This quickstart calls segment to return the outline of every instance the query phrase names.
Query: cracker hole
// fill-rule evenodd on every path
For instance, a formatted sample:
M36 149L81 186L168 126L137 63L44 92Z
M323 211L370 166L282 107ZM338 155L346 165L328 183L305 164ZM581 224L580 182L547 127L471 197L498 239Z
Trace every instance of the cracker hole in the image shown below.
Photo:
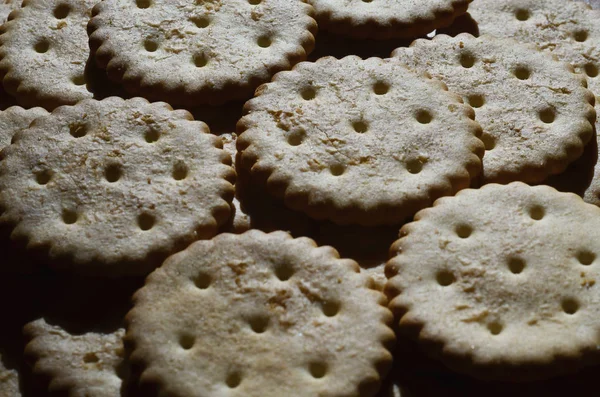
M294 270L290 265L286 264L283 264L276 266L274 272L277 278L281 281L286 281L290 279L293 275L294 274Z
M345 167L341 164L335 164L330 167L330 173L334 176L340 176L344 173L345 169Z
M199 68L204 67L208 64L208 57L204 54L197 54L193 56L193 61L195 66Z
M492 335L499 335L503 330L503 325L497 322L492 322L487 325L487 327L489 331Z
M143 9L149 8L151 4L151 1L149 0L136 0L136 4L138 8Z
M154 40L148 39L144 41L144 46L145 50L149 52L153 52L157 51L158 47L158 43Z
M145 139L147 143L153 143L159 140L160 136L160 132L158 130L152 129L150 129L146 131L145 135Z
M485 150L489 151L494 149L496 145L496 138L486 133L483 133L480 139L481 139L484 144Z
M384 95L388 93L390 87L388 83L380 81L380 82L375 83L373 87L373 90L376 95Z
M242 378L240 373L238 372L233 372L228 375L226 379L226 383L229 388L236 388L241 384Z
M87 127L85 124L75 123L69 125L69 134L75 138L79 138L84 137L87 133Z
M319 362L313 362L309 364L309 371L312 377L318 379L325 377L327 373L327 366L325 363Z
M99 362L99 358L95 353L91 352L84 355L83 360L84 363L95 363Z
M332 301L326 301L321 303L321 308L324 315L328 317L333 317L337 315L340 309L340 305L338 302Z
M59 19L63 19L67 17L69 15L70 11L70 6L67 4L59 4L54 10L54 14L55 18Z
M155 223L155 217L152 215L147 213L143 213L138 216L138 224L139 228L143 231L147 231L153 228Z
M315 88L311 87L306 87L301 90L301 95L304 100L313 100L316 96L316 92Z
M462 53L460 56L460 64L465 68L470 68L474 66L475 60L474 56L472 54L468 53Z
M587 76L593 78L597 77L599 72L598 69L598 68L595 64L589 63L584 66L584 70Z
M267 48L271 46L272 42L271 38L267 36L261 36L257 39L257 43L259 47L263 48Z
M437 281L440 286L445 286L443 287L449 286L455 282L456 280L454 274L446 270L442 270L437 273L436 278Z
M211 276L205 273L199 273L194 279L194 283L197 288L202 289L208 289L211 284L212 280Z
M525 21L529 19L530 18L530 14L529 10L525 9L517 9L515 13L515 16L517 20L521 21Z
M474 108L480 108L484 105L485 101L483 95L476 94L468 97L468 103Z
M261 3L263 1L261 0L248 0L248 3L252 5L257 5Z
M407 171L412 174L418 174L422 171L423 167L423 163L419 160L418 159L414 159L407 162L406 167Z
M529 209L529 213L530 217L534 220L540 220L544 218L545 214L545 210L542 206L536 205Z
M579 303L575 299L569 298L565 298L561 303L562 308L565 313L571 315L575 314L579 309Z
M42 170L44 171L37 172L35 175L36 180L38 184L42 185L46 185L50 181L51 177L51 173L47 170Z
M73 76L72 81L73 83L78 86L82 86L86 84L86 81L84 75L78 75L74 77Z
M526 80L530 78L531 73L529 69L527 67L523 66L519 66L515 68L514 73L515 77L516 77L520 80Z
M116 164L111 164L105 168L105 178L108 182L112 183L116 182L120 179L122 175L122 171L120 165Z
M578 42L583 42L587 40L588 36L588 32L584 30L578 30L573 33L573 38Z
M473 231L471 226L465 224L461 224L456 227L455 231L458 237L465 239L466 238L470 237Z
M179 338L179 343L181 347L185 350L189 350L190 349L194 346L195 342L195 337L189 334L182 334Z
M556 117L556 114L554 109L550 108L542 109L539 113L539 117L541 121L547 124L553 123Z
M177 161L179 162L176 162L173 168L172 175L173 179L178 180L183 180L187 177L188 173L188 169L186 164L182 161Z
M306 135L305 131L301 129L297 130L295 130L290 133L287 137L287 142L292 146L298 146L303 143L304 139L305 139Z
M526 265L524 260L520 258L516 257L514 257L509 259L508 264L509 270L514 274L518 274L522 273Z
M77 222L78 216L76 212L72 210L70 210L64 209L62 213L62 219L65 224L73 224Z
M354 131L358 133L364 133L368 131L368 125L366 122L362 121L356 121L352 123L352 124Z
M49 49L50 44L48 40L46 39L40 39L34 46L34 50L38 53L46 53Z
M430 111L422 109L417 112L416 117L417 121L422 124L428 124L433 120L433 116Z
M263 316L254 316L249 319L249 324L252 330L256 333L260 334L265 332L269 324L269 320L267 317Z
M580 251L577 256L578 261L583 265L588 266L592 264L595 260L596 259L596 255L592 252L585 250L584 251Z
M197 27L202 29L207 28L210 24L210 20L208 17L204 16L196 16L191 18L191 20L195 25Z

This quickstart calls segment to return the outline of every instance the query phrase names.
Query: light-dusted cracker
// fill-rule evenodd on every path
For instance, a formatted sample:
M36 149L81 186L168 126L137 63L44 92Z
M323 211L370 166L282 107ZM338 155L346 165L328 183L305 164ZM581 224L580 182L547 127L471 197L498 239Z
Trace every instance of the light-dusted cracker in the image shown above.
M254 229L241 235L223 234L211 240L194 243L186 250L173 256L147 278L146 285L134 295L134 307L126 317L128 323L126 341L132 345L131 362L142 367L141 384L154 386L159 394L178 396L200 395L279 396L373 396L378 389L381 376L385 373L391 361L390 348L395 336L387 325L392 315L385 307L386 298L381 293L368 288L369 278L361 273L355 261L340 258L332 247L319 247L309 238L292 239L286 232L266 234Z
M511 37L517 40L536 44L542 49L551 52L561 60L570 63L577 72L587 75L589 88L596 96L596 112L600 113L600 44L600 23L600 10L592 10L589 5L579 1L551 0L507 0L503 1L485 0L476 0L471 5L469 12L478 25L478 29L481 34L489 34L502 37ZM600 206L600 163L596 163L593 179L588 184L583 195L585 201ZM596 129L600 128L600 122L596 121ZM566 179L573 178L567 174Z
M24 352L33 359L34 364L33 371L37 375L46 377L49 381L48 390L53 393L62 393L69 396L94 397L113 397L120 396L124 373L124 351L122 339L126 331L122 328L110 333L104 333L91 331L83 334L72 334L57 325L49 324L43 317L26 325L23 332L31 339Z
M480 172L483 144L478 138L482 128L475 122L473 110L454 94L449 93L443 84L412 72L396 61L373 58L363 60L353 55L340 60L330 57L322 58L315 63L299 63L293 71L279 73L274 80L258 89L256 97L245 104L245 116L238 124L237 148L242 161L237 165L248 171L258 183L266 183L269 192L278 197L283 197L286 205L295 210L301 210L318 219L330 219L337 223L356 223L367 225L399 223L430 204L438 197L451 194L468 186L472 178Z
M30 247L44 248L57 266L70 267L77 271L97 271L102 274L119 273L144 273L156 266L163 258L199 238L211 238L229 217L235 175L229 155L223 151L221 139L210 134L205 124L194 120L188 111L175 110L165 103L149 103L141 97L129 100L113 97L100 101L90 99L73 106L60 107L49 116L37 119L28 129L16 134L14 143L3 150L0 168L0 206L5 210L0 219L2 224L14 227L13 239L26 238Z
M2 26L0 38L0 76L7 92L16 97L19 104L26 107L41 106L50 110L60 105L73 104L85 98L91 98L92 94L86 86L86 78L84 74L89 54L88 40L86 32L86 27L91 15L91 8L97 0L27 0L25 6L11 13L12 19Z
M317 23L312 19L313 8L300 0L205 0L193 2L186 0L105 0L94 7L94 17L89 25L90 44L99 66L106 69L110 78L123 84L130 92L150 98L191 106L203 103L217 104L228 100L248 98L259 84L266 82L278 71L288 69L305 57L313 49Z
M17 9L21 7L22 0L4 0L0 1L0 24L2 24L7 21L9 15L12 11Z
M436 29L450 25L456 17L465 13L469 4L473 0L377 0L307 0L315 8L316 16L319 26L325 30L352 37L384 39L395 38L412 38L424 35Z
M20 390L19 383L19 373L14 369L6 367L3 361L2 354L0 354L0 395L10 397L19 397L22 395Z
M547 377L575 370L590 362L599 362L598 339L600 332L600 266L597 257L600 252L600 208L584 202L575 194L561 193L548 186L531 187L517 181L508 185L489 184L478 190L465 189L454 197L437 200L434 207L418 212L414 221L401 228L401 237L391 248L392 258L385 267L389 280L385 290L391 299L390 307L398 316L400 329L408 332L451 368L478 377L513 381Z
M458 94L474 108L477 120L483 128L482 139L487 149L483 160L483 183L521 181L532 183L541 182L549 175L563 172L570 163L581 156L584 147L593 135L596 113L593 106L595 101L594 94L583 87L587 85L584 77L575 73L569 64L558 61L550 55L542 52L532 45L520 44L512 40L483 36L476 38L467 33L453 37L438 34L433 40L417 40L408 48L400 47L391 54L412 69L428 73L444 82L451 91Z
M45 116L49 114L44 108L38 108L24 109L17 106L13 106L3 111L0 111L0 148L3 148L11 143L13 136L19 131L25 129L30 125L32 121L39 117Z

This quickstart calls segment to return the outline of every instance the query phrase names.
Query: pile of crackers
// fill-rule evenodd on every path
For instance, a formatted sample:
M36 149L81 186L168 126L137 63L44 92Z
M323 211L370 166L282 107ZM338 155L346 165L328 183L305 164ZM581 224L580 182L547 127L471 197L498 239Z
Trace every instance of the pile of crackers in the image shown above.
M587 395L600 364L600 167L596 130L600 101L600 3L569 0L5 0L0 5L0 219L2 326L0 330L0 396L274 396L371 397L517 395Z

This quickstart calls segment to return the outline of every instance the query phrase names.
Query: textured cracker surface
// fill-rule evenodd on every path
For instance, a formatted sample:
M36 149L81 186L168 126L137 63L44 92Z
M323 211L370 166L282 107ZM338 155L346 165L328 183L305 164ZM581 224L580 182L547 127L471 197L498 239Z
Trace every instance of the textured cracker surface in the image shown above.
M14 106L0 112L0 149L8 146L11 142L13 135L19 131L27 128L34 119L43 116L48 115L48 112L44 108L39 108L24 109L18 106Z
M19 387L19 376L18 371L14 369L6 368L2 361L2 357L0 354L0 396L20 397L21 393Z
M248 97L256 86L269 80L275 72L289 68L298 61L303 60L314 45L315 22L311 16L313 8L299 0L264 0L255 5L246 0L205 0L194 2L183 0L155 0L146 8L136 7L136 2L128 0L107 0L97 5L94 10L95 16L89 26L92 47L97 49L97 59L101 67L106 68L110 77L123 83L130 91L151 97L168 98L170 103L196 104Z
M121 328L112 333L106 333L90 332L79 335L71 334L59 326L49 324L42 318L25 325L25 331L32 339L26 347L26 354L32 357L35 363L33 369L36 374L48 376L50 380L49 390L53 392L63 392L72 397L113 397L120 396L122 380L119 376L124 358L123 344L122 339L126 331Z
M66 255L85 268L86 263L99 262L106 272L148 271L147 269L119 268L126 261L146 263L153 253L170 253L180 244L215 235L218 226L227 220L233 191L231 183L235 177L230 158L223 150L220 138L207 133L206 124L194 120L187 111L174 111L165 103L150 104L141 98L126 100L114 97L102 101L88 100L71 107L60 107L49 116L39 119L28 129L18 134L16 142L5 149L0 169L0 202L5 210L0 220L15 227L13 235L27 237L31 246L49 245L51 257Z
M4 0L0 2L0 23L4 23L7 19L10 12L21 7L22 0Z
M398 48L392 55L419 72L426 72L444 82L450 90L462 96L464 101L474 107L476 118L483 128L482 138L486 146L486 151L483 161L483 181L488 182L509 182L517 180L533 183L542 181L550 174L555 174L564 170L569 163L581 155L584 146L592 137L596 114L594 110L594 95L583 86L587 84L583 76L575 75L567 63L559 62L532 46L519 44L512 40L498 39L488 36L476 38L468 34L463 34L454 38L440 34L432 40L417 40L408 48ZM553 120L542 120L541 113L549 111Z
M84 73L89 54L88 40L86 29L95 0L69 0L65 1L45 0L29 0L26 6L15 12L15 18L4 25L0 37L0 73L3 77L3 85L7 92L16 97L23 106L42 106L50 110L59 105L75 103L93 95L86 89ZM66 15L55 12L61 6L69 11ZM47 47L42 49L36 46Z
M237 143L244 169L248 169L257 178L268 176L267 186L271 193L284 198L287 205L320 219L329 218L336 222L368 224L397 223L429 204L437 197L449 194L468 186L471 177L479 173L483 144L477 137L481 132L480 126L472 120L473 110L458 97L445 91L445 86L417 75L396 61L373 58L364 61L355 56L338 60L327 56L314 63L301 63L292 71L279 73L272 82L260 87L255 98L245 104L246 115L238 124L239 137ZM432 117L425 124L417 120L423 112ZM381 85L386 93L378 91Z
M407 38L426 34L436 29L450 24L454 18L464 13L472 0L350 0L307 0L315 9L317 19L324 28L345 35L360 37L383 38L402 37Z
M561 60L571 63L576 71L588 76L589 89L598 97L600 93L600 78L598 74L600 67L600 11L590 9L588 5L579 1L551 0L538 1L534 0L509 0L505 1L483 0L474 0L468 11L477 22L480 34L490 34L503 37L511 37L517 40L536 44L542 49L551 52ZM600 205L600 164L597 163L591 183L584 193L584 200L593 204ZM596 100L596 110L600 109L600 101ZM517 19L517 12L522 20ZM596 122L597 130L600 123Z
M577 358L570 365L570 371L583 363L581 353L589 353L591 359L597 362L600 330L600 283L600 269L597 257L600 252L600 209L584 202L575 194L561 193L547 186L532 187L517 182L507 185L489 184L478 190L464 189L456 197L439 199L434 207L417 213L415 222L403 226L400 238L392 247L393 258L387 263L386 274L391 278L386 286L388 294L394 296L389 308L406 314L400 318L400 327L421 326L419 340L439 343L439 353L449 366L474 374L486 366L498 366L505 371L486 375L508 379L533 375L512 365L538 365L548 371L534 374L540 376L552 374L552 361L558 357Z
M386 300L381 293L368 288L369 278L359 272L357 264L353 260L339 259L337 252L330 247L317 248L314 242L308 238L294 239L284 232L267 234L255 230L239 235L223 234L210 241L197 242L184 251L173 256L147 279L146 284L134 297L135 306L127 316L128 328L127 339L133 343L131 359L143 367L141 383L158 385L158 391L173 396L206 395L265 396L371 396L391 357L387 349L395 337L387 325L392 315L385 307ZM318 374L322 368L325 374L311 376L312 371Z

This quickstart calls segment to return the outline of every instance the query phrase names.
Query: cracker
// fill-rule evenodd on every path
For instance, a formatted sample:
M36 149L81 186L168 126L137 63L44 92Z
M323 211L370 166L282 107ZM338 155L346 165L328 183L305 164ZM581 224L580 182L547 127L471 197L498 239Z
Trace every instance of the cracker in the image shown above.
M304 60L313 47L316 24L312 17L313 8L300 0L232 0L224 2L217 0L204 0L191 3L186 0L106 0L94 7L94 17L89 25L90 44L99 66L106 69L110 78L123 84L130 92L150 98L191 106L203 103L218 104L228 100L248 98L259 84L267 81L278 71L290 68L299 61Z
M358 265L350 259L341 259L332 247L319 247L309 238L293 239L285 232L265 233L253 230L240 235L222 234L210 241L197 242L184 251L171 257L147 279L146 285L134 295L134 307L126 317L128 323L126 341L132 345L131 361L142 368L140 380L145 386L153 385L159 395L186 396L192 395L297 396L373 396L378 389L380 379L391 362L390 346L394 340L394 334L387 324L392 315L385 307L386 298L379 292L367 288L368 278L361 274Z
M600 285L598 281L600 274L597 257L600 252L600 209L583 201L572 193L560 193L548 186L531 187L517 181L508 185L489 184L478 190L466 189L454 197L437 200L434 207L418 212L414 222L401 228L401 237L391 248L392 258L385 267L389 280L385 290L391 299L390 308L398 315L399 327L420 342L451 368L480 378L516 381L547 377L575 370L586 364L600 361L598 349Z
M600 94L600 48L597 44L600 40L600 10L592 10L589 5L579 1L549 0L542 1L528 0L510 0L504 1L478 0L471 5L469 12L477 23L480 34L512 37L520 41L538 44L541 49L551 52L561 60L570 63L577 72L587 75L589 88L598 98ZM585 201L600 206L600 164L596 162L593 179L588 184L583 195ZM600 111L600 101L596 100L596 112ZM596 121L596 129L600 128L600 122Z
M337 223L355 223L367 225L400 223L420 209L429 206L435 198L453 193L468 186L471 179L480 172L483 144L477 137L482 132L479 124L475 122L473 110L454 94L449 93L443 84L412 72L396 61L373 58L363 60L353 55L340 60L330 57L322 58L315 63L301 63L291 71L278 74L273 81L259 88L255 98L245 104L246 116L239 121L237 146L241 159L239 166L248 171L258 183L265 183L270 193L283 198L289 208L304 211L316 219L330 219Z
M378 1L366 0L307 0L315 9L317 20L321 28L343 35L360 38L388 39L393 38L411 38L424 35L436 29L450 25L456 17L465 13L469 4L473 0L431 0L425 1L403 0L382 0Z
M44 108L38 108L24 109L17 106L13 106L3 111L0 111L0 148L3 148L11 143L13 135L14 135L19 131L25 129L30 125L32 121L39 117L45 116L49 114Z
M166 256L199 238L211 238L229 217L235 173L231 166L231 158L222 149L221 139L209 134L205 124L194 120L187 111L175 110L165 103L150 103L140 98L128 100L113 97L100 101L89 99L71 107L60 107L49 116L37 119L28 129L16 135L16 142L3 150L0 168L0 205L5 211L0 217L0 223L13 227L12 239L27 239L29 248L43 248L55 265L83 272L96 270L101 274L126 273L143 273L152 269Z
M124 351L122 339L126 331L122 328L110 333L104 333L91 331L81 334L72 334L57 325L49 324L43 317L26 325L23 332L32 340L26 345L25 353L32 358L34 365L33 370L36 375L46 377L49 381L48 390L53 393L62 393L69 396L110 397L120 396L124 373Z
M8 20L9 19L9 15L12 11L17 9L21 7L22 0L2 0L0 3L0 24L2 24Z
M50 110L60 105L71 104L92 96L86 85L85 69L89 54L88 40L86 32L86 27L91 14L91 8L97 0L28 0L25 6L11 13L12 19L3 25L0 37L0 73L4 87L8 93L16 97L19 104L26 107L41 106Z
M466 33L453 37L438 34L433 40L417 40L408 48L399 48L391 54L412 69L428 73L444 82L452 92L457 93L474 108L476 119L483 128L482 139L487 149L483 161L483 183L521 181L532 183L543 181L549 174L556 174L565 170L568 164L581 156L584 147L593 135L596 113L594 109L594 95L584 87L586 83L584 76L576 75L569 64L558 61L550 55L542 52L532 45L520 44L512 40L484 36L476 38Z
M19 374L16 370L5 365L3 360L3 356L0 351L0 395L10 397L19 397L22 395L20 390L19 383Z

